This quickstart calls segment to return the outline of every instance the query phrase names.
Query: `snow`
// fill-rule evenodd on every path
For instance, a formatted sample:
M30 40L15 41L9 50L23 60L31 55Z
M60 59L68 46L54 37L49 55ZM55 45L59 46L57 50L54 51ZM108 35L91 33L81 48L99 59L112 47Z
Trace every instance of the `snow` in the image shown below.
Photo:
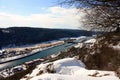
M3 49L1 51L0 49L0 53L2 53L6 50Z
M64 74L64 71L68 70L69 71L73 69L75 68L73 67L80 67L81 68L86 66L80 61L74 58L66 58L64 59L60 59L62 60L55 61L53 65L54 65L54 69L55 69L57 73L61 73L62 75L62 71ZM68 71L67 73L69 73Z
M79 60L78 60L75 58L67 58L63 59L52 62L38 65L36 69L34 69L32 73L25 76L27 76L27 77L20 80L120 80L118 77L116 77L114 72L110 71L105 71L93 70L89 70L85 69L85 65ZM43 74L39 75L36 74L38 74L40 70L44 70L45 72L46 66L47 68L49 64L50 65L51 63L51 67L57 72L53 73L49 73L47 72Z
M94 37L96 36L90 37L83 36L78 38L75 40L79 40L79 43L73 47L77 48L82 48L85 44L92 44L96 42L96 39ZM91 46L93 45L89 45Z
M79 43L73 47L77 48L82 48L84 44L82 43Z
M84 42L86 43L95 43L96 41L96 39L92 38L94 39L90 39L86 41Z
M84 39L88 38L85 36L81 36L77 38L75 39L77 40Z
M51 57L52 58L54 58L61 54L60 52L56 54L52 54Z
M118 49L119 51L120 47L120 43L114 46L111 46L115 49Z

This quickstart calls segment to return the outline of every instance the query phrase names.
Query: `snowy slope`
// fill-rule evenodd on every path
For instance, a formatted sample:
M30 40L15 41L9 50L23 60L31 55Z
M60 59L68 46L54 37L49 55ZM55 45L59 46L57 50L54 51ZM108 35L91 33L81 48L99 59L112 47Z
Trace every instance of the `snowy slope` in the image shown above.
M74 58L66 58L64 59L59 60L49 63L47 63L38 65L36 69L34 69L32 73L27 75L22 79L20 80L120 80L119 78L115 76L114 72L110 71L103 71L93 70L89 70L85 69L85 66L81 61ZM48 70L53 70L56 72L54 73L48 73L50 72L46 70L50 69ZM44 73L40 74L41 70Z

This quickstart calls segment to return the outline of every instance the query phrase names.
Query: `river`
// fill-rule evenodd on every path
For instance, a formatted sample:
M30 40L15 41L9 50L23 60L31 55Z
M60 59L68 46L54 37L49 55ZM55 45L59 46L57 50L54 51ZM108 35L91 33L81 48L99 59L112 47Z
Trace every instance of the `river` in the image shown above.
M53 54L57 54L58 52L63 51L75 45L76 44L70 43L64 43L64 44L50 48L36 53L36 54L30 56L20 59L9 62L1 64L0 65L0 70L7 68L8 68L19 65L32 60L45 57Z

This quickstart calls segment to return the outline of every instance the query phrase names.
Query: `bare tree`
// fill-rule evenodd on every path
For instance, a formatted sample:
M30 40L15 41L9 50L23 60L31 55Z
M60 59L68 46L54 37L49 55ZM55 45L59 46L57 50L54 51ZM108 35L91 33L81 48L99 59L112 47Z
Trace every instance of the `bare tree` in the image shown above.
M59 3L64 4L66 4L72 6L72 5L76 7L78 9L84 8L85 10L86 15L84 21L82 21L84 25L84 27L88 27L90 29L94 29L107 31L111 31L118 30L118 29L120 26L120 0L63 0Z
M120 8L116 9L113 7L99 6L92 8L90 12L89 13L86 11L87 16L86 14L85 19L85 21L83 21L84 25L84 26L89 27L91 27L91 29L103 29L105 31L112 31L117 30L118 27L119 29L120 17Z

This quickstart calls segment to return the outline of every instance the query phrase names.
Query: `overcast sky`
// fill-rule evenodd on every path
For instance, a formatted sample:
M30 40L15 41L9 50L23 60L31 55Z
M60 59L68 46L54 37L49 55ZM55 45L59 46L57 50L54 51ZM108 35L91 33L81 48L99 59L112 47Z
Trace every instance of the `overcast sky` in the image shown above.
M79 20L83 17L78 16L77 11L78 10L74 8L70 8L60 7L61 6L57 5L57 1L59 0L0 0L0 27L2 28L16 26L25 26L34 27L51 28L60 28L64 29L65 28L72 29L76 29L81 26L80 25ZM85 15L82 13L80 14L78 15Z

